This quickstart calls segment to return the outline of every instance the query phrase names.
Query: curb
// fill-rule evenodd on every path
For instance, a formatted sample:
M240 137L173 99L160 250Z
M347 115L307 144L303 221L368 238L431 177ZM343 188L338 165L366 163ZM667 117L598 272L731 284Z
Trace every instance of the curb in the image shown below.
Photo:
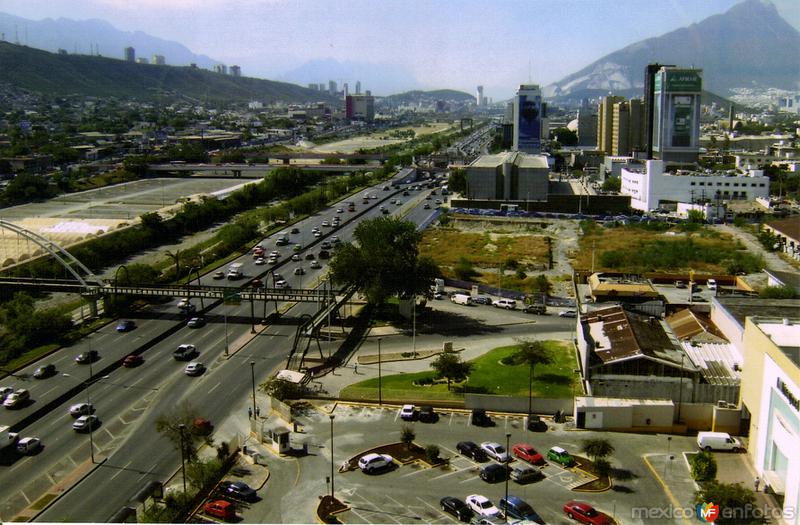
M648 459L648 455L644 455L642 458L644 462L655 478L662 487L664 491L670 500L674 508L680 508L681 506L669 488L659 475ZM690 521L684 517L682 518L683 522L687 525L691 525Z

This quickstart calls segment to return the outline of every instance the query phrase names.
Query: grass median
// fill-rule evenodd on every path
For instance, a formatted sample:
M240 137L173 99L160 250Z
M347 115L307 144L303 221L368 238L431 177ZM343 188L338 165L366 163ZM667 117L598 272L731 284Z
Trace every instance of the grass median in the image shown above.
M495 348L472 361L473 371L465 382L452 384L449 392L445 381L434 380L435 371L429 370L418 372L383 376L381 382L382 397L384 401L411 402L436 401L462 401L465 392L509 396L528 396L528 365L505 365L500 362L518 349L516 345ZM578 380L573 372L576 363L573 346L567 341L544 341L545 346L550 350L553 357L553 364L535 366L532 386L533 397L571 398ZM340 393L340 397L349 399L378 400L378 379L374 378L345 387ZM434 358L425 361L429 364Z

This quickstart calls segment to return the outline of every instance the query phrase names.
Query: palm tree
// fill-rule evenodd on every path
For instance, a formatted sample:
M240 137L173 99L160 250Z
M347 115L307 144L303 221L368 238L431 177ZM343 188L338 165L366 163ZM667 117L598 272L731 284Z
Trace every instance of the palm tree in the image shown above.
M604 439L587 439L583 441L582 450L595 462L599 459L603 459L614 453L615 449L611 443Z
M516 352L511 356L514 363L519 364L527 364L529 368L529 395L528 414L532 414L532 380L535 366L539 364L551 364L554 360L549 350L541 341L519 340L519 346Z
M174 261L175 265L175 280L177 281L179 278L179 267L180 259L182 254L182 250L177 249L174 253L170 251L166 251L166 255Z

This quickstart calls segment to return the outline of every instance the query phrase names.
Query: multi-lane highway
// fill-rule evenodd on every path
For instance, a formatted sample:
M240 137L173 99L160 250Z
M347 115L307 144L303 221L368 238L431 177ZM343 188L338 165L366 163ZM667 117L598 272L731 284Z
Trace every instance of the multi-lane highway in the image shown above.
M33 402L18 411L3 411L1 424L13 424L37 407L89 378L89 366L74 364L74 355L91 348L100 352L100 359L91 366L96 378L92 385L22 430L21 435L38 435L46 446L37 456L19 457L0 468L1 517L6 520L30 504L52 484L69 475L77 466L90 460L89 436L72 431L69 404L91 400L102 423L92 435L96 461L105 458L105 462L37 518L46 521L105 521L130 500L139 489L151 480L163 480L181 461L172 445L155 431L155 419L165 410L187 402L218 426L232 410L244 409L250 390L250 361L254 361L257 381L263 381L285 361L295 330L295 324L270 325L238 352L225 357L226 340L233 342L250 333L250 304L221 305L205 313L207 325L193 329L184 326L185 316L177 307L177 298L168 303L152 306L136 318L137 329L126 333L116 333L113 323L72 347L58 352L45 361L55 363L59 374L48 379L7 382L12 386L31 390ZM302 245L301 261L291 261L292 246L275 247L275 236L262 241L267 251L277 250L282 254L276 266L257 266L251 255L240 258L247 281L273 267L294 288L316 287L327 268L311 269L305 255L310 251L318 255L321 243L334 235L347 242L358 220L379 215L378 205L384 205L395 213L411 210L407 218L419 223L436 211L412 204L411 199L424 202L422 192L412 191L408 197L400 197L403 205L389 204L389 199L401 192L382 190L383 184L346 200L355 200L357 211L336 213L341 203L293 226L301 231L291 235L291 243ZM184 363L173 360L172 351L181 343L195 343L208 370L197 378L183 374ZM159 341L143 352L144 362L136 368L116 368L99 378L99 372L138 348L150 345L155 338ZM315 304L301 303L290 308L285 317L293 318L315 311ZM339 228L321 226L323 221L332 223L334 215L342 218ZM200 279L203 284L218 284L229 281L213 281L210 273ZM375 194L378 198L362 203L363 193ZM318 226L323 236L316 238L310 230ZM263 307L257 304L256 315L260 320ZM175 332L160 339L171 327ZM299 266L306 273L294 275ZM30 374L36 366L21 372Z

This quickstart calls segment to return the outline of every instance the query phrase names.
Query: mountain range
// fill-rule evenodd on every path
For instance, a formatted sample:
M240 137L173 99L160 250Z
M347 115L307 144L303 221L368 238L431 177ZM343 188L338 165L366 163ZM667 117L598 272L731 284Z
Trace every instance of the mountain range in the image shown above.
M631 96L631 92L640 95L644 84L644 70L646 65L653 62L703 69L703 88L725 96L731 94L733 89L742 87L775 88L794 90L800 89L800 33L782 18L773 4L766 0L746 0L730 8L727 12L709 17L697 23L654 38L645 39L605 56L559 81L544 87L544 96L576 99L610 92Z

